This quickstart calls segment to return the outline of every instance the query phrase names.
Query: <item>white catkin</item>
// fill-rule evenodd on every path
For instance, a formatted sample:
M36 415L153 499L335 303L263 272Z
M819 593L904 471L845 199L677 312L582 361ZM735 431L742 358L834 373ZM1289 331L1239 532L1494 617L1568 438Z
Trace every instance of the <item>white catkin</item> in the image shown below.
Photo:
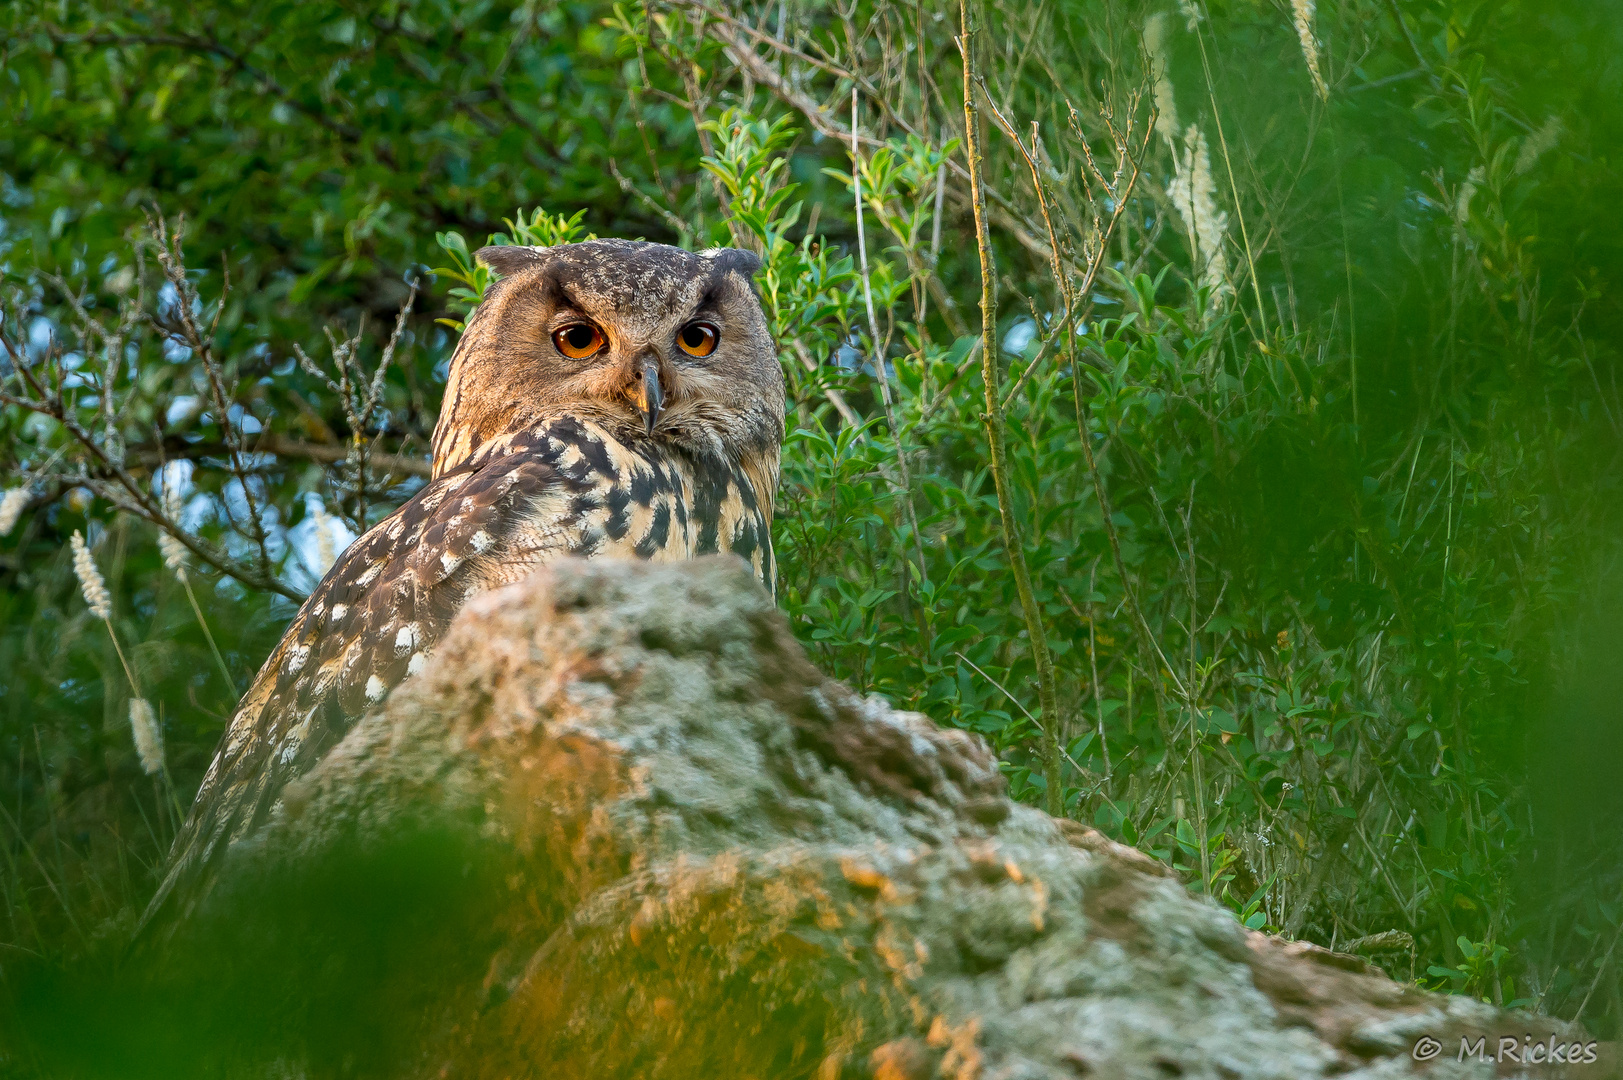
M312 512L313 527L317 548L317 574L323 577L332 566L336 557L334 547L333 528L331 520L320 503L315 503Z
M1322 100L1328 100L1328 87L1321 71L1318 45L1313 33L1313 20L1315 12L1315 0L1291 0L1293 22L1315 91Z
M96 617L107 621L111 614L111 598L104 581L92 558L81 532L76 530L70 540L73 553L74 571L80 582L83 595L91 613Z
M1157 13L1147 18L1144 28L1144 45L1154 70L1153 98L1157 114L1154 129L1170 143L1175 140L1179 127L1175 97L1168 73L1168 53L1166 45L1166 33L1167 17L1165 13Z
M1203 13L1195 0L1178 0L1178 6L1186 21L1186 28L1192 32L1196 30L1203 17Z
M185 560L188 553L183 543L168 532L160 532L158 543L165 564L181 582L186 582Z
M149 701L143 698L136 697L129 700L129 716L134 743L144 772L149 775L158 774L164 767L164 753L161 733L153 707Z
M29 496L27 487L18 487L8 490L0 500L0 536L10 535L28 502Z
M1184 135L1184 150L1174 155L1175 175L1167 187L1167 192L1192 237L1199 285L1210 289L1214 303L1230 292L1224 246L1228 218L1216 205L1216 186L1212 176L1208 144L1198 125L1191 124Z
M165 564L183 584L186 580L185 563L188 552L183 543L176 537L164 530L160 530L158 542ZM172 477L166 477L163 492L163 503L165 515L173 521L179 522L182 510L180 493L178 485Z
M1551 115L1540 128L1526 137L1523 142L1514 165L1514 173L1519 176L1529 172L1540 157L1555 147L1563 130L1563 124L1559 117Z

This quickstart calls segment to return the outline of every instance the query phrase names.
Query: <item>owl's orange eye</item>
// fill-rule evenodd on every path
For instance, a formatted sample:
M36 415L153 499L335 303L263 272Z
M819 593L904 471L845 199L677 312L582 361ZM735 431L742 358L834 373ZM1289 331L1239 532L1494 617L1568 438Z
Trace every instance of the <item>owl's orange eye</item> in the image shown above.
M677 342L682 351L689 355L702 358L711 355L715 350L719 341L719 331L711 324L696 322L686 326L678 333Z
M585 359L594 355L602 349L607 342L602 330L590 323L581 322L567 325L554 332L553 341L557 349L567 357L573 359Z

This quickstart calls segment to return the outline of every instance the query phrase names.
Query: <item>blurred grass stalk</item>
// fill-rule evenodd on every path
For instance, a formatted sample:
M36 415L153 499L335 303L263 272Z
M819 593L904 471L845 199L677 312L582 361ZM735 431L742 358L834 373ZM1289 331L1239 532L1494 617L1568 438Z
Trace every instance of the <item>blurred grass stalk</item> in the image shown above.
M186 568L187 549L177 537L165 529L159 529L158 542L165 565L182 585L197 622L203 633L227 689L235 693L235 683L218 647L194 593ZM166 515L175 523L180 524L182 512L181 498L178 485L172 477L166 476L162 494Z
M160 785L160 806L166 801L176 816L171 826L177 826L184 813L168 771L159 721L151 702L142 696L136 677L125 655L112 621L112 597L81 532L76 529L71 538L74 572L79 581L83 597L92 615L100 620L106 628L129 685L131 693L128 709L132 740L143 771Z

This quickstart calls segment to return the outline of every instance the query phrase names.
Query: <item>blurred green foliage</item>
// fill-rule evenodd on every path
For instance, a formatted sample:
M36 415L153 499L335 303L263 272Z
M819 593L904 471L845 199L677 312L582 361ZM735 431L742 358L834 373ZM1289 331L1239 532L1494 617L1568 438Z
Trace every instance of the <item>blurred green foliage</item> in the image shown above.
M1037 122L1044 181L1068 268L1084 265L1114 204L1086 179L1089 152L1111 172L1114 126L1159 124L1084 311L1080 403L1054 332L1061 315L1033 173L995 124L985 132L1016 513L1062 685L1063 717L1042 718L987 466L976 338L980 281L964 178L955 6L779 4L528 4L12 5L0 14L0 248L7 338L38 361L61 341L65 390L97 439L114 429L133 473L149 484L161 461L192 461L186 528L298 595L309 584L317 502L358 532L412 489L409 473L372 476L344 448L422 456L460 316L488 280L467 254L482 239L553 243L585 233L752 246L766 256L759 286L793 394L776 533L783 605L824 670L993 740L1018 796L1040 802L1039 725L1063 731L1066 811L1177 866L1246 921L1337 945L1393 929L1414 935L1413 954L1381 958L1398 977L1558 1012L1615 1035L1623 1010L1615 937L1622 923L1615 589L1620 542L1619 308L1623 19L1613 3L1349 0L1320 4L1311 27L1329 97L1316 95L1289 3L1066 2L992 13L985 58L989 98L1024 140ZM194 566L200 601L235 678L227 687L149 525L110 508L59 422L4 406L0 467L31 484L28 510L0 547L0 939L33 955L90 954L116 938L143 901L175 823L130 747L126 682L108 636L78 598L65 538L86 529L115 598L114 626L161 721L182 798L201 777L225 718L294 609L288 598ZM373 364L398 308L431 265L437 278L408 316L375 422L359 431L328 387L292 358L335 326ZM185 221L186 267L232 396L222 417L141 226L152 209ZM1223 273L1178 201L1194 126L1207 146ZM96 344L67 293L101 319L140 308L110 369L124 412L104 426ZM860 275L848 124L857 88L872 328ZM1124 581L1080 449L1084 429L1109 492ZM245 525L252 501L269 525L262 553ZM253 451L243 471L225 462L232 436ZM1151 654L1134 635L1135 605L1154 634Z

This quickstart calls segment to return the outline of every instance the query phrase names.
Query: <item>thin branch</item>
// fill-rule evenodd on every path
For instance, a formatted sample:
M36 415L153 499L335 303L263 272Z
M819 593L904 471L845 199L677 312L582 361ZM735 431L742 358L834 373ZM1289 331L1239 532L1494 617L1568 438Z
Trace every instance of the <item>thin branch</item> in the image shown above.
M302 601L303 595L270 575L246 568L219 552L172 521L140 482L123 467L110 459L92 435L70 415L59 400L43 402L0 391L0 403L9 404L53 418L97 461L103 476L95 476L85 472L68 477L73 483L89 487L118 510L142 518L176 537L201 562L250 588L274 592L296 601ZM8 338L0 334L0 341L10 353L13 348Z
M805 117L815 129L827 137L848 141L853 137L832 115L828 109L792 85L742 41L726 21L718 21L713 32L725 45L729 54L751 79L765 87ZM1000 205L988 211L983 205L982 212L988 212L1001 232L1046 261L1051 251L1034 233L1031 226L1014 212L1012 203L1000 193L988 189L983 192L982 200L989 198ZM948 167L961 179L969 179L966 170L955 161L948 161ZM884 141L866 137L858 137L861 144L873 147L885 146ZM859 83L865 82L853 73L843 71L843 77ZM892 118L906 132L915 133L903 120ZM761 37L775 48L781 44L768 37ZM879 107L888 109L882 96L876 96ZM955 192L954 201L964 205Z
M993 114L1026 160L1050 235L1050 249L1056 253L1049 266L1065 306L1060 333L1071 372L1077 413L1078 434L1089 476L1097 499L1118 577L1122 584L1136 634L1146 655L1156 657L1176 684L1177 677L1159 647L1145 617L1132 580L1127 572L1108 494L1093 451L1085 397L1081 383L1080 366L1075 355L1073 320L1076 306L1070 284L1058 255L1059 244L1046 195L1046 187L1033 152L1024 146L1012 126L987 99ZM1119 159L1131 159L1132 169L1124 184L1120 165L1111 192L1115 207L1102 235L1098 236L1096 249L1082 287L1090 292L1094 277L1139 174L1138 157L1131 154L1131 143L1119 136L1107 117ZM1152 672L1150 681L1156 697L1158 716L1165 716L1164 692L1157 673ZM1146 125L1145 142L1139 147L1139 156L1146 150L1152 123ZM1037 144L1034 130L1033 151Z
M182 245L185 223L184 215L178 219L175 231L170 235L162 213L149 214L149 229L157 244L157 257L166 278L176 291L175 309L180 320L181 337L202 363L224 441L228 449L232 473L240 485L248 518L248 533L257 548L257 572L264 578L271 577L267 535L242 456L240 425L232 424L230 396L224 384L224 374L214 353L211 333L206 335L196 323L193 308L200 300L186 273ZM168 328L159 326L160 330L176 337ZM225 298L223 293L217 302L223 306Z
M1057 817L1065 812L1061 787L1060 710L1054 672L1041 612L1034 595L1013 510L999 388L996 333L997 305L997 281L987 221L975 86L978 81L974 56L977 28L971 25L969 0L960 0L961 37L958 42L963 61L963 99L965 115L965 144L982 284L982 363L986 412L984 416L1003 541L1015 580L1027 628L1032 656L1037 670L1042 711L1042 752L1048 812Z

